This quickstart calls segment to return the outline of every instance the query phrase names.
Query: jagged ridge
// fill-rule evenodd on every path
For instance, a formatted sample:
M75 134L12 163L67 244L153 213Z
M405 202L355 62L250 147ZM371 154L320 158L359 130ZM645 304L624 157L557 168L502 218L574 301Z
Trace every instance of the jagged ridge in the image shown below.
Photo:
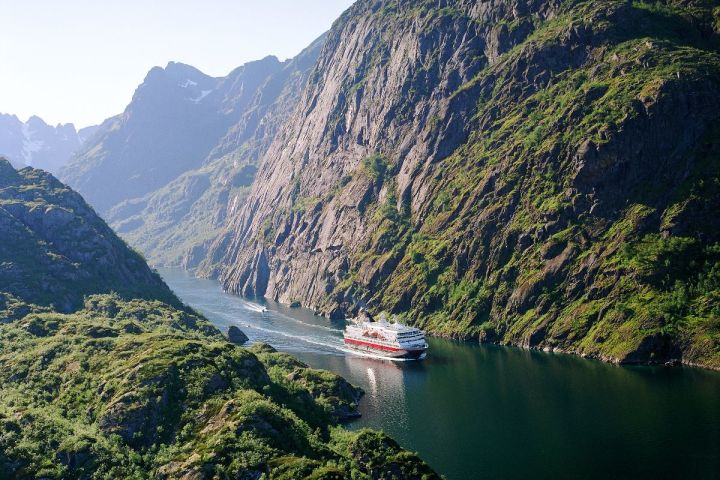
M255 176L258 159L266 150L280 126L295 106L323 43L322 36L296 57L284 63L278 71L272 73L253 93L252 100L239 112L240 120L233 125L202 162L202 167L185 172L162 188L143 197L122 202L109 211L106 217L115 230L144 253L151 262L165 265L193 268L202 262L202 271L213 272L215 252L224 244L224 226L227 215L235 213L243 203Z

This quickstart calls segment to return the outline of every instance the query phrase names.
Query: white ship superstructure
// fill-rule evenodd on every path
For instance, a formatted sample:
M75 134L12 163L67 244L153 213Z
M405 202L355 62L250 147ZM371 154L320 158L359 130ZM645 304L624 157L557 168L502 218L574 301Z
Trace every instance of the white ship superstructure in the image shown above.
M366 352L393 358L419 359L424 355L428 347L424 334L422 330L395 322L388 322L382 316L379 322L363 320L355 320L345 328L344 341L347 346L359 351Z

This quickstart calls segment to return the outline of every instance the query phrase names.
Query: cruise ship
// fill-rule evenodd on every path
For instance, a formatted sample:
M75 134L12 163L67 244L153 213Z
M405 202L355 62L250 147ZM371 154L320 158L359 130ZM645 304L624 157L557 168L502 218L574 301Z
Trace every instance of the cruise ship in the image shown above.
M355 350L391 358L402 359L419 359L424 358L428 345L425 340L425 335L422 330L395 322L389 322L382 316L377 322L364 318L353 319L344 332L344 341L347 346Z

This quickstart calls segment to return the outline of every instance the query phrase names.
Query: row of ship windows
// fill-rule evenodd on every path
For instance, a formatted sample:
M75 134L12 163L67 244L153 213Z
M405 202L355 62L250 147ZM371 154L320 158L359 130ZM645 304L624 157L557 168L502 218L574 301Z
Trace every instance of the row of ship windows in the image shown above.
M409 342L422 340L422 337L419 336L415 338L399 338L395 340L382 339L375 337L359 336L358 338L365 340L371 340L380 343L385 343L392 344L396 341Z

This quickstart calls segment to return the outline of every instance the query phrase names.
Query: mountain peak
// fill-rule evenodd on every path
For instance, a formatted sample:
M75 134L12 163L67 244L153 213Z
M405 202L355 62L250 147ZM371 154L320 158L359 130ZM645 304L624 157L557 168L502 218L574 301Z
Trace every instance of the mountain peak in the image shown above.
M36 115L33 115L29 117L29 119L25 123L30 126L47 127L49 126L42 118Z
M73 123L58 123L54 126L49 124L37 115L33 115L23 122L16 115L8 114L0 114L0 155L4 156L16 167L21 168L26 165L56 173L63 164L78 150L82 143Z
M20 121L16 115L7 113L0 113L0 119L9 119L14 120L18 122L20 122Z
M196 68L192 66L181 62L169 61L166 66L165 68L166 70L170 69L179 68L177 69L185 68L194 70Z
M170 61L165 67L155 66L150 69L142 83L135 92L137 93L145 87L150 86L154 91L157 87L163 91L167 91L168 85L176 84L176 85L184 88L191 87L196 87L204 89L213 88L217 80L194 67L186 64Z
M194 81L197 77L206 78L212 78L195 67L190 65L179 62L169 61L164 70L166 74L176 77L179 76L190 76Z
M281 63L279 59L276 55L267 55L261 59L254 62L247 62L250 63Z
M4 172L5 170L9 168L13 170L14 171L15 170L12 166L8 159L4 158L5 157L0 157L0 172Z

